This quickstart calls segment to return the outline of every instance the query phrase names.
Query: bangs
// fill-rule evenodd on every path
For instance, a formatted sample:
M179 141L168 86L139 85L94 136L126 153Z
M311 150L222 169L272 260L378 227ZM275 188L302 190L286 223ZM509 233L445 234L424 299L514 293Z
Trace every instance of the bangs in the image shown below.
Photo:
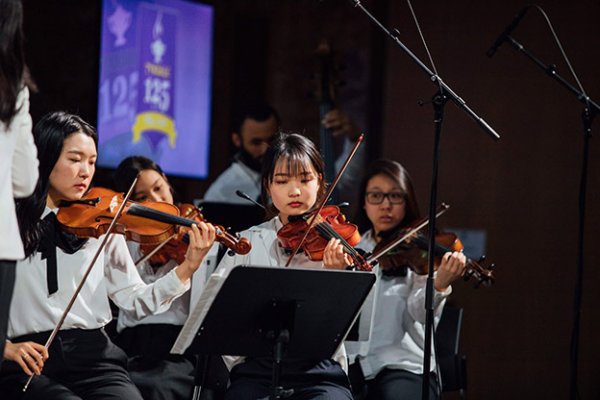
M291 177L302 177L312 173L313 174L318 174L315 169L308 155L295 152L283 155L276 163L269 177L269 182L272 182L275 175L284 174L288 175Z

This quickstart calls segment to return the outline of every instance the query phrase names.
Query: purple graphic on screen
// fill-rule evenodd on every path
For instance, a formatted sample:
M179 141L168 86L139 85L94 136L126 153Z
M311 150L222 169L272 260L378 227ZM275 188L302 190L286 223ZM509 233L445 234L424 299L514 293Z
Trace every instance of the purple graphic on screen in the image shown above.
M115 168L121 160L130 155L142 155L150 158L160 164L167 174L202 178L207 176L210 132L210 117L213 10L211 6L179 0L136 1L132 0L104 0L103 5L101 60L98 113L99 151L99 166Z
M119 47L125 45L127 41L125 37L125 33L126 33L131 24L131 20L132 14L126 10L119 4L117 4L114 12L106 19L108 26L109 31L115 35L114 47Z
M141 5L139 23L140 62L138 64L140 78L138 85L138 95L136 118L132 127L134 144L138 142L145 136L149 143L152 150L155 151L162 140L167 139L171 148L176 148L177 136L173 112L174 108L175 66L177 16L166 12L163 9Z

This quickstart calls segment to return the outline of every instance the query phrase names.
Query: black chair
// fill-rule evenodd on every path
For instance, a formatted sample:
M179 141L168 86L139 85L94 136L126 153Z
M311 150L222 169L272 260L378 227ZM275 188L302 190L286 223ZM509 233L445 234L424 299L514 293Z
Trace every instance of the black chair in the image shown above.
M460 391L460 399L465 399L467 386L466 365L466 356L459 353L459 344L460 332L464 309L450 306L445 306L435 334L437 360L441 377L442 385L442 392L449 392Z

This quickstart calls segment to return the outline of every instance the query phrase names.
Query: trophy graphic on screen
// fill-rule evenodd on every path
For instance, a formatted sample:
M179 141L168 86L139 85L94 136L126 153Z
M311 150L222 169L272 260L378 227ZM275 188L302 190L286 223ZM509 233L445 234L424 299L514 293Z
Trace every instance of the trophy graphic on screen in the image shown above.
M115 39L114 46L119 47L125 45L126 41L125 34L129 28L131 24L132 18L132 14L126 10L118 3L113 14L109 16L107 20L108 28L111 33L115 35Z

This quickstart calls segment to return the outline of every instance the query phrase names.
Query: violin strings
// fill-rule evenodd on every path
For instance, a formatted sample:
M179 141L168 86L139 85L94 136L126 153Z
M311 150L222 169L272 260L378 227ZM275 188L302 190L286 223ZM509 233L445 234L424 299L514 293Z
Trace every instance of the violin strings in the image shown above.
M324 235L322 236L328 236L328 238L335 238L340 240L340 242L350 255L356 257L357 255L356 250L327 222L323 222L316 225L318 231Z

